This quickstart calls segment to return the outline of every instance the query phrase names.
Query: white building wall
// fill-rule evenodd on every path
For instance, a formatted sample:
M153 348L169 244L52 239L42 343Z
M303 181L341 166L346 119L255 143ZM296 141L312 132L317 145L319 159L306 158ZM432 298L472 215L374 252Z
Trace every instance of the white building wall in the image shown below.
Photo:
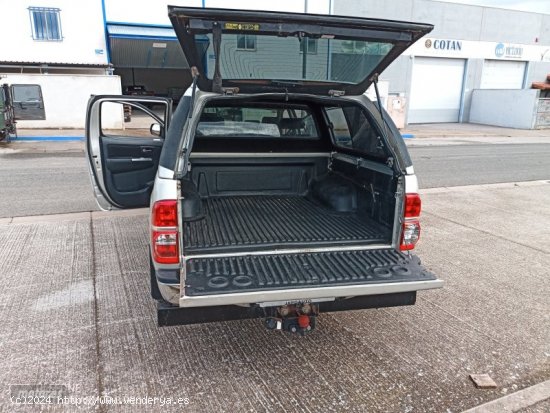
M470 118L470 122L511 128L526 129L533 129L535 125L536 115L536 108L538 103L539 91L534 89L514 90L495 89L491 90L477 89L473 91Z
M91 95L109 94L116 95L121 95L120 76L74 75L62 75L52 74L48 75L34 74L8 74L2 76L2 82L10 84L37 84L41 86L46 116L46 120L24 121L18 121L17 127L21 129L30 128L67 128L84 129L87 103ZM123 123L122 113L114 113L109 117L105 119L104 127L114 129L121 128Z
M153 2L149 0L105 0L106 14L107 21L112 22L137 23L143 24L166 25L170 25L167 9L168 5L178 6L199 7L203 7L203 0L160 0ZM205 7L210 8L221 8L299 12L304 12L306 3L308 13L329 14L329 8L333 0L279 0L275 1L261 0L236 0L232 1L224 0L204 0Z
M108 65L104 28L102 5L101 0L76 1L72 0L0 0L0 15L2 19L2 28L3 38L1 46L0 62L54 63L92 65ZM62 33L63 37L62 41L41 41L33 39L29 7L59 8Z

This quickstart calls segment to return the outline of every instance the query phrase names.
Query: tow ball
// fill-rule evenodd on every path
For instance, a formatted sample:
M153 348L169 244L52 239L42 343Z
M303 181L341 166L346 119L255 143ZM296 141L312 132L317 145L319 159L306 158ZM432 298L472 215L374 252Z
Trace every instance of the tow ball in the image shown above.
M265 318L265 327L270 330L281 330L292 333L297 333L303 336L312 331L315 327L316 321L316 317L318 314L318 306L309 303L304 304L293 304L272 308L273 315Z

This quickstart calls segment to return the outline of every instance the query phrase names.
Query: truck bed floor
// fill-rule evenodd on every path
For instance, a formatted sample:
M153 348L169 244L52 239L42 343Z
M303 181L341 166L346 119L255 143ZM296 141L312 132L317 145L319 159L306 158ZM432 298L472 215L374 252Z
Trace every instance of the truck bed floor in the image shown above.
M354 213L340 213L332 211L302 196L233 196L229 197L213 197L203 200L204 219L184 223L184 247L186 253L197 253L243 251L253 248L255 250L283 247L292 247L346 245L356 245L377 242L388 242L391 230L366 217L360 217Z

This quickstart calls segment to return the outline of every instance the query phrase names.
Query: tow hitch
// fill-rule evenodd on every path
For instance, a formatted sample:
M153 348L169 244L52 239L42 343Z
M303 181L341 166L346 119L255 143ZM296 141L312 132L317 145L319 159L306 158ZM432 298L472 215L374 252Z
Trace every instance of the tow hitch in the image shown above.
M303 304L294 304L277 307L273 307L269 308L271 315L265 318L265 325L268 330L281 330L293 333L298 333L303 336L311 331L315 328L316 318L319 312L318 306L310 303Z

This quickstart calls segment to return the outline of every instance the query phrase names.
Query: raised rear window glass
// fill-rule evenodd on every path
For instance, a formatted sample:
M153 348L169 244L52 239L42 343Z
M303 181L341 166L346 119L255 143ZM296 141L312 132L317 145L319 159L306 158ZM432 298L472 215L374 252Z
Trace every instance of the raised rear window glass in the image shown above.
M313 115L307 106L275 107L240 106L213 106L205 108L199 120L195 136L202 137L255 137L278 138L302 138L319 139L319 133Z
M387 42L345 39L316 39L307 36L301 39L297 37L284 37L268 35L246 35L223 33L220 54L220 71L223 79L243 80L256 79L283 80L334 81L353 84L361 82L390 52L395 45ZM215 54L213 48L212 34L197 36L195 41L199 55L206 67L207 78L213 79L215 67Z

